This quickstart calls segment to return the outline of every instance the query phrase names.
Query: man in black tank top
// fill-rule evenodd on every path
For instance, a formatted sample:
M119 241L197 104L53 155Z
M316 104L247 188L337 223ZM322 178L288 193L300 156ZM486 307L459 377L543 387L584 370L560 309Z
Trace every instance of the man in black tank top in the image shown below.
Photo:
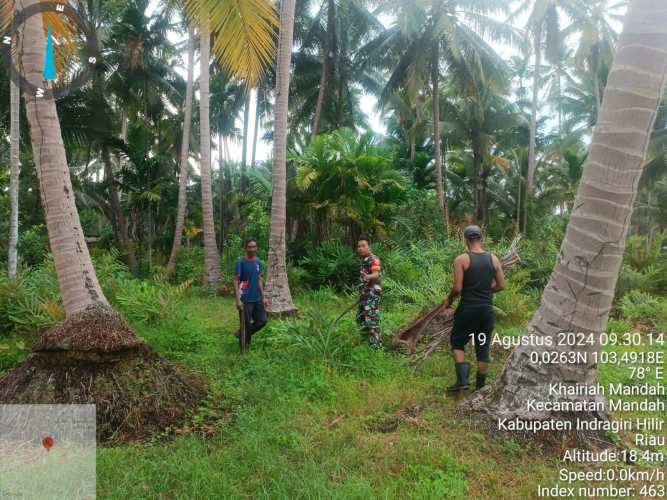
M488 367L491 336L494 327L493 294L504 289L505 284L503 271L500 262L496 256L484 250L481 243L482 231L478 226L467 226L463 233L468 251L454 259L454 287L445 301L445 315L454 316L454 324L451 339L451 344L457 376L457 383L447 389L451 393L469 388L470 363L465 362L464 350L471 337L474 337L475 352L478 363L476 390L484 386ZM453 302L459 295L461 299L455 312L452 308Z

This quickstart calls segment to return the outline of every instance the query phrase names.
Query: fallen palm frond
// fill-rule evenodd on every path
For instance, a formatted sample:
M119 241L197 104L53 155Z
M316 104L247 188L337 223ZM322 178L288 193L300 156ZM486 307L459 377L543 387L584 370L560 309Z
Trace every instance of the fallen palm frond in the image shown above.
M420 363L437 349L448 341L453 327L453 318L447 317L444 313L444 303L421 311L413 321L396 335L394 339L394 345L404 345L409 353L414 355L416 361ZM505 271L521 261L517 249L520 238L519 234L512 242L508 251L500 260L502 266ZM424 337L426 341L423 348L417 349L417 344Z

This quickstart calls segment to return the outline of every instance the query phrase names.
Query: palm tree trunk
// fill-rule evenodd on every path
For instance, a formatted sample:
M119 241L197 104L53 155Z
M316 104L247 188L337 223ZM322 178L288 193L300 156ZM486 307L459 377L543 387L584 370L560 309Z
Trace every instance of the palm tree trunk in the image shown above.
M281 5L276 82L275 124L272 178L273 187L266 292L267 308L269 313L273 315L295 314L297 310L293 302L288 280L286 262L286 151L287 145L289 84L293 37L295 0L282 0Z
M244 109L243 129L242 148L242 155L241 168L242 172L241 183L241 192L244 193L247 187L247 157L248 137L249 127L250 109L251 99L250 90L247 89L245 98Z
M10 208L8 262L8 277L13 280L16 276L18 261L18 230L19 208L19 186L20 164L20 90L10 77L10 184L9 188Z
M192 113L194 85L195 36L194 31L191 27L188 34L188 61L186 93L184 107L184 117L180 161L179 185L177 215L176 216L174 238L170 255L166 268L167 274L171 274L175 269L177 255L181 247L183 230L187 205L187 188L189 177L189 166L188 162L192 119Z
M264 95L264 91L261 86L257 88L256 97L256 105L253 138L251 161L251 167L254 167L256 163L256 158L257 146L259 138L259 128L261 116L261 106L263 103Z
M324 48L323 52L323 62L317 101L312 127L311 136L311 141L316 137L319 132L321 118L326 96L333 53L333 39L335 27L335 0L328 0L327 15L327 23Z
M541 67L541 57L542 55L541 48L542 28L539 24L533 33L534 39L535 65L533 79L533 90L531 111L530 130L527 179L526 186L526 193L528 198L532 194L535 165L536 147L537 111L539 103L539 94Z
M86 309L90 306L109 306L98 282L89 254L75 201L55 103L53 99L47 96L39 98L32 93L25 92L24 97L32 146L51 249L66 314L70 316ZM23 42L19 57L26 79L36 86L43 86L43 75L45 39L41 16L29 16L24 25ZM22 9L34 5L39 0L18 0Z
M434 156L436 180L436 192L440 211L446 233L449 232L449 225L445 208L445 197L442 168L440 126L440 118L439 114L440 108L439 79L439 41L435 41L433 48L431 66L432 94L433 101L432 106L433 130Z
M200 39L200 134L201 138L200 155L202 202L203 236L204 244L204 284L211 291L217 291L220 279L220 268L219 255L215 237L211 179L211 144L210 111L209 101L210 97L209 84L210 42L211 37L208 24L204 23L201 28Z
M220 215L219 246L221 253L223 252L224 240L224 200L225 202L224 193L225 188L224 185L224 178L223 143L222 134L218 134L218 153L219 175L219 207Z
M601 351L600 332L605 332L624 252L625 241L651 134L667 76L667 11L662 0L632 0L629 5L623 29L602 104L598 123L594 130L591 146L567 229L554 270L542 296L541 304L528 327L528 332L537 338L550 337L553 341L559 332L580 332L593 334L594 345L576 346L558 346L556 342L550 347L522 346L515 348L495 388L479 398L494 414L509 418L532 419L553 418L558 412L533 411L525 405L527 401L584 400L600 402L605 411L589 411L589 418L608 418L604 396L570 396L563 394L556 397L549 392L549 383L563 382L568 385L594 385L596 381L596 363L593 356ZM547 350L565 353L574 351L587 357L585 363L547 364L530 362L531 351L539 355ZM579 419L586 418L585 412L576 412Z
M108 186L110 208L111 206L112 223L117 235L118 242L127 254L128 267L132 273L136 275L138 271L138 265L133 246L128 234L127 227L127 223L121 207L120 197L114 182L114 176L109 149L106 145L102 147L102 157L105 175Z

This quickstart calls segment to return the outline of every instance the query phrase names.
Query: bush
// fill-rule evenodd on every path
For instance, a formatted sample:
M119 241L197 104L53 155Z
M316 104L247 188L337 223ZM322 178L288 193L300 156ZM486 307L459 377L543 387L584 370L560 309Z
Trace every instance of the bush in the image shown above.
M623 267L617 284L616 295L619 299L632 290L639 290L658 295L667 294L667 254L663 247L667 239L667 232L656 235L650 243L646 236L633 235L628 238L625 251Z
M343 290L355 284L358 276L359 262L353 250L339 241L326 242L321 246L312 250L309 255L305 257L299 262L299 266L304 272L302 278L305 285L314 288L319 288L325 286L330 286L339 290Z
M623 296L620 302L620 308L622 317L636 323L640 323L652 325L659 330L664 331L667 326L667 301L666 299L653 296L647 293L636 290L632 290Z
M203 262L204 258L203 253L203 248L199 246L188 248L182 247L177 256L176 264L176 268L171 278L176 283L181 283L190 279L197 283L200 281L203 275Z
M46 256L41 264L22 271L14 282L2 277L0 281L0 326L3 332L36 333L49 327L63 320L65 315L53 261L50 256ZM160 280L143 281L132 278L125 264L119 261L117 250L95 256L93 261L99 281L105 295L111 304L129 320L139 322L160 321L171 316L181 298L191 285L193 280L187 280L176 287Z
M41 263L47 257L49 250L48 235L45 224L32 226L19 234L18 251L22 262L28 266L33 266Z

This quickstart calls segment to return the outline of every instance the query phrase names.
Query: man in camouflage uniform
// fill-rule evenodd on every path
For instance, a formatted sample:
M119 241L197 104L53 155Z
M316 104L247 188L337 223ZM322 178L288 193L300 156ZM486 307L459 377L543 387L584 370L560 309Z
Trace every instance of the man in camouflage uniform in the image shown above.
M380 328L380 303L382 292L380 281L381 266L379 258L372 254L369 238L363 237L357 241L357 253L362 259L359 288L360 294L359 306L357 316L357 323L363 335L367 336L371 346L378 348L382 348L382 338Z

